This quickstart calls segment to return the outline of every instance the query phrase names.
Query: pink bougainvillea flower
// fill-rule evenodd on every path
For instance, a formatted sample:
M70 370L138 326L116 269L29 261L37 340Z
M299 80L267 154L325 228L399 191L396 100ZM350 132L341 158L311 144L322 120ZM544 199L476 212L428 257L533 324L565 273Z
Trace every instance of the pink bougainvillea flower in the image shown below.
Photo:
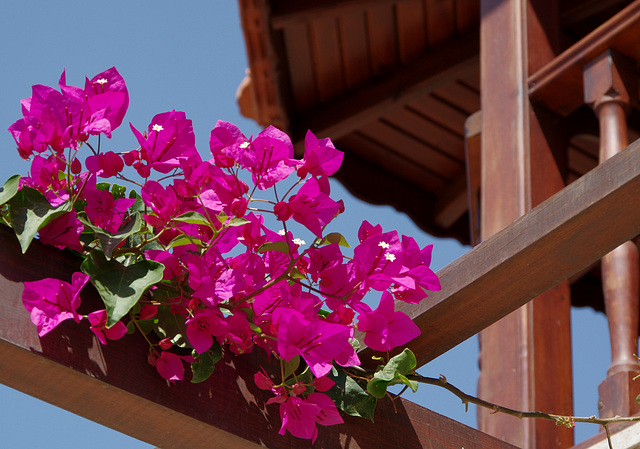
M80 304L80 291L89 280L89 275L77 272L72 275L72 283L50 278L31 282L25 282L22 298L24 306L31 315L32 322L37 326L38 334L42 337L52 330L61 322L68 319L74 319L77 323L83 318L76 311Z
M155 361L155 366L161 377L171 382L184 380L184 372L183 357L168 351L161 351L160 356Z
M66 213L50 222L44 227L38 231L40 241L45 244L53 245L61 249L68 248L78 251L82 251L82 246L79 239L84 227L76 217L76 213L73 209L73 211Z
M86 134L105 134L109 139L113 130L120 126L128 108L129 100L128 92L123 78L113 66L90 79L85 79L85 89L66 85L66 74L64 70L58 83L65 101L64 110L66 125L65 135L71 139L86 140Z
M243 155L250 142L236 126L228 122L219 120L216 124L211 132L209 141L210 149L216 165L223 168L228 168L238 163L244 167L244 159Z
M347 349L347 345L351 347L349 340L351 332L348 326L328 322L318 319L308 320L298 311L288 308L279 308L273 314L273 321L277 325L278 351L283 360L287 361L299 354L305 361L314 375L318 377L324 376L331 370L333 361Z
M334 201L328 196L328 192L324 192L316 178L309 178L300 189L297 194L291 197L288 202L279 202L274 207L274 212L278 220L285 221L291 218L303 225L317 236L322 238L322 228L328 224L339 212L341 208L340 204Z
M331 425L340 424L344 422L332 400L323 393L312 393L305 400L300 397L294 396L289 397L288 400L280 405L280 413L282 424L279 434L283 435L288 431L293 435L299 438L310 439L314 442L318 434L316 423L327 426Z
M61 146L59 142L61 138L54 125L50 123L44 123L37 117L29 116L18 120L11 125L8 129L12 135L17 145L18 152L23 159L26 159L35 152L40 153L46 151L50 145Z
M186 321L186 331L187 337L193 348L200 354L205 352L213 345L213 337L222 337L227 331L229 326L223 317L212 309L208 308L195 311L192 317Z
M96 175L96 176L108 178L116 175L124 169L124 162L120 156L114 152L110 151L111 152L101 153L97 155L87 157L85 164L88 171Z
M431 256L433 245L427 245L421 251L414 239L404 236L402 240L403 252L403 266L401 270L394 286L391 290L395 298L410 303L418 303L428 295L425 290L434 291L439 291L441 288L440 282L437 276L429 266L431 261Z
M148 177L150 167L161 173L168 173L174 169L179 168L181 160L200 157L195 146L195 138L191 120L187 119L184 112L173 110L154 116L146 134L140 133L132 124L130 126L140 145L141 149L129 153L125 158L125 162L135 168L142 177Z
M141 196L146 205L150 207L155 214L156 214L162 223L170 220L175 217L178 212L180 205L178 198L173 187L168 185L166 189L157 181L149 180L144 185L141 190ZM149 219L147 214L144 219ZM154 227L157 224L153 223Z
M107 311L103 309L88 314L88 319L91 324L91 330L103 345L107 345L107 339L114 340L118 340L127 334L127 328L121 320L109 328L106 327L107 321Z
M294 149L289 136L285 133L272 126L270 126L257 135L243 156L246 161L245 164L252 175L253 182L259 190L266 190L285 178L294 171Z
M343 159L344 154L335 148L332 142L329 138L323 139L319 139L309 130L305 137L305 150L302 164L297 167L297 174L300 178L304 178L309 174L316 177L325 177L333 175L339 169Z
M406 344L421 333L417 325L405 313L398 311L394 311L394 301L392 295L387 291L383 291L381 299L378 308L368 313L362 313L359 317L358 330L365 333L364 343L372 349L378 351L388 351L395 347Z

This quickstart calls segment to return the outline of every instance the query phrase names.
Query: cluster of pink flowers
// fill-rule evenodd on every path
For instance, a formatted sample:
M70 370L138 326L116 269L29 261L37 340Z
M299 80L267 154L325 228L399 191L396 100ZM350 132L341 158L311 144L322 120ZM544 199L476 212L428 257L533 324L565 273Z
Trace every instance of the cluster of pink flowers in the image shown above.
M67 86L63 72L58 89L34 85L32 96L22 101L23 117L9 127L22 157L31 160L30 176L21 178L20 186L38 190L53 207L69 202L75 206L38 230L41 242L86 253L103 250L110 262L128 266L143 260L163 264L162 279L150 287L119 318L110 306L84 317L78 314L81 288L90 280L96 283L92 273L75 273L71 284L51 279L25 283L23 301L42 337L63 320L87 318L95 335L102 343L125 336L128 327L147 333L162 331L150 346L149 361L170 382L184 379L184 363L194 363L222 347L236 354L249 353L257 346L289 365L302 358L311 376L299 376L292 369L290 378L274 380L263 372L255 374L256 385L275 394L268 402L280 404L283 434L287 430L297 437L316 439L316 424L329 425L343 422L333 402L325 393L334 383L327 376L334 366L350 367L359 365L354 332L363 331L365 345L382 352L403 345L421 333L405 313L395 311L394 300L417 303L441 286L430 266L431 245L421 249L414 240L363 221L358 232L358 244L349 257L343 255L344 240L338 233L326 234L327 227L344 209L342 202L331 199L328 177L339 169L343 156L329 139L319 139L308 131L302 160L296 159L290 137L272 126L249 139L233 124L219 121L211 132L209 143L212 158L204 161L196 148L192 124L183 112L171 111L155 115L144 133L130 125L139 146L134 151L104 152L90 144L89 136L103 134L107 137L122 123L129 101L126 84L114 67L86 80L85 88ZM99 181L99 177L129 181L129 173L139 175L140 194L125 195L122 190ZM382 292L381 302L375 310L362 301L370 290ZM179 329L168 335L162 321L167 314L180 323ZM295 227L308 230L313 241L309 245L293 235ZM270 214L283 230L270 230L265 221ZM257 197L272 189L272 200ZM78 154L87 149L83 167ZM105 245L104 235L112 240L108 252ZM133 228L133 220L141 220L142 225ZM103 239L95 237L97 228Z

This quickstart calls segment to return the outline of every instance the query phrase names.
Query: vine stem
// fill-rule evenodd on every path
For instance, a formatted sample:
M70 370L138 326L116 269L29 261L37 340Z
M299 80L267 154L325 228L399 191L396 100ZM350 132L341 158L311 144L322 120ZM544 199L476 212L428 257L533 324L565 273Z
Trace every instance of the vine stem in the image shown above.
M438 378L425 377L416 373L406 375L407 378L421 383L433 385L441 387L449 391L461 399L467 410L470 403L493 411L493 413L501 413L513 416L522 419L531 418L544 419L553 421L558 425L563 425L571 428L575 422L598 424L604 427L606 434L609 448L613 449L609 427L610 424L624 422L635 422L640 421L640 416L630 417L623 417L617 416L610 418L597 418L596 416L580 417L570 416L539 412L540 411L530 412L520 411L497 405L465 393L461 390L453 385L447 382L446 377L442 376Z

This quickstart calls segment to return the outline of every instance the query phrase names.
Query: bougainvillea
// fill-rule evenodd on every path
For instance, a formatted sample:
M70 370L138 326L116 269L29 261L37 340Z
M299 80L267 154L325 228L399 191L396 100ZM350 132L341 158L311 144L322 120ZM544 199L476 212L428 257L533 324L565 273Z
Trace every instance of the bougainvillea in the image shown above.
M23 302L42 337L64 320L86 321L102 345L136 331L144 333L149 345L148 361L168 383L185 379L185 366L190 365L192 382L206 381L223 352L247 353L260 348L283 364L279 380L261 371L255 374L256 386L274 393L268 403L279 403L282 425L280 432L314 440L318 432L315 424L330 425L343 422L336 406L346 413L371 418L376 399L394 382L415 386L405 376L416 364L407 350L383 364L368 385L348 370L359 365L357 331L372 350L387 351L407 343L421 332L405 313L395 310L395 300L416 303L441 286L430 267L431 246L420 249L414 239L363 221L358 232L358 243L352 251L341 233L327 231L334 219L344 212L343 202L332 199L328 179L341 166L342 154L328 138L319 139L310 131L306 134L303 159L295 159L293 143L285 133L271 126L249 138L230 122L218 121L212 129L209 142L211 158L204 160L196 148L192 124L183 111L157 113L143 132L130 124L138 148L128 151L102 151L100 135L109 138L122 123L130 101L126 83L114 67L86 80L84 87L68 86L63 72L57 88L33 85L31 97L22 101L23 117L10 126L20 156L31 163L29 177L12 176L0 190L2 220L14 229L24 253L36 235L46 244L79 252L85 258L71 284L54 278L25 283ZM81 289L90 281L101 296L105 306L84 316L77 314ZM374 310L362 300L371 290L382 292L380 304ZM332 388L337 380L350 388Z

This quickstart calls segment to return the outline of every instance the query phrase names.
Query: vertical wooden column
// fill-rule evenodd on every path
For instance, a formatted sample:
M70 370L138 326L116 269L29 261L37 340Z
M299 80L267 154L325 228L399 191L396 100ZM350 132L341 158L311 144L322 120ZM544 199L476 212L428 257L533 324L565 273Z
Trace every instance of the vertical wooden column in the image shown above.
M484 240L563 187L562 161L556 148L562 147L562 137L552 132L558 125L534 109L529 103L526 80L529 73L552 58L556 52L557 2L536 0L482 0L481 5L481 84L482 138L481 235ZM568 285L566 281L480 333L480 364L479 395L484 399L518 409L547 411L565 414L572 414L572 386L570 328L570 299ZM573 443L573 434L570 430L537 420L522 420L479 410L478 415L479 429L522 448L555 448L570 447Z
M640 365L634 355L638 353L639 295L639 272L638 249L633 242L627 242L602 258L601 265L604 297L611 341L612 363L605 379L599 387L600 399L600 413L601 417L627 416L640 412L640 405L634 400L640 391L640 384L631 380L640 373ZM611 157L628 145L626 116L630 110L631 103L637 99L637 82L635 62L611 50L607 50L586 65L584 71L585 102L591 105L599 119L600 137L600 163Z
M477 111L467 118L465 122L465 150L467 189L468 206L469 214L470 238L471 246L476 246L480 241L480 203L481 169L481 138L482 116L481 111Z

